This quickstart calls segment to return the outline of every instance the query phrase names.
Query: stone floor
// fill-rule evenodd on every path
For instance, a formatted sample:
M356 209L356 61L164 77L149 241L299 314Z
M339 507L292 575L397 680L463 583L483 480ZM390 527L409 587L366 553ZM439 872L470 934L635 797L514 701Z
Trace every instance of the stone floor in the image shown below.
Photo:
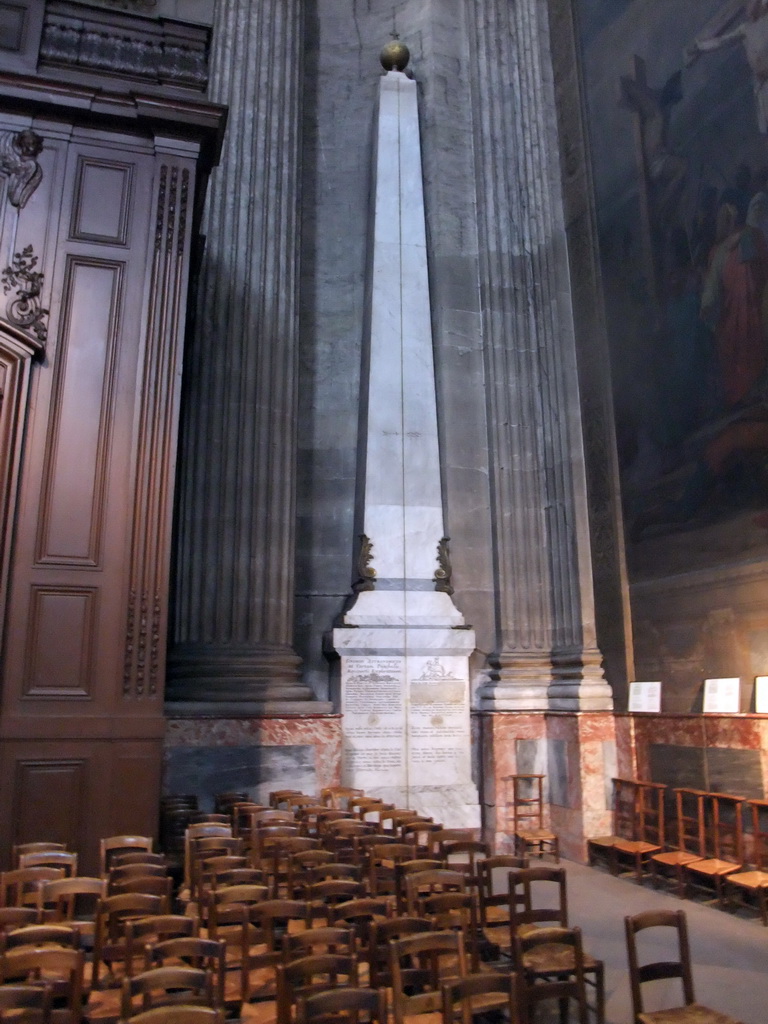
M683 900L622 877L616 879L600 869L564 861L568 875L569 919L583 930L586 950L604 960L606 967L606 1024L631 1024L631 1012L623 918L650 909L685 909L687 917L697 1001L732 1016L745 1024L765 1024L768 1020L768 928L763 928L757 915L747 911L728 912L694 900ZM663 982L669 994L676 998L673 983Z
M614 878L603 870L563 861L568 877L569 916L571 923L582 928L586 949L593 955L604 960L606 968L606 1024L632 1024L623 919L625 915L656 908L685 909L688 921L696 997L699 1002L732 1016L743 1024L766 1024L768 1020L768 928L763 928L757 915L745 911L727 912L697 901L682 901L664 891L638 885L627 877ZM117 992L113 991L92 994L87 1015L94 1024L114 1024L118 1008ZM243 1014L244 1024L275 1024L274 1002L264 1001L245 1006ZM679 997L676 983L664 982L658 994L660 1005L672 1005ZM539 1024L558 1020L553 1006L551 1015L543 1006Z

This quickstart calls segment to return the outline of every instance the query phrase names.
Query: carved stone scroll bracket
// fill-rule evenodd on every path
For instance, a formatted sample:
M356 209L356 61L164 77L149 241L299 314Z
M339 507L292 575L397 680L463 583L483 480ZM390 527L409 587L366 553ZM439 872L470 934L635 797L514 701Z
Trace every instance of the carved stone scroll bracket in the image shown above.
M36 350L42 353L47 337L47 324L45 319L50 311L42 307L40 296L44 276L42 272L34 270L39 260L34 254L32 245L28 245L20 252L15 253L11 264L2 270L0 277L5 295L14 290L17 294L7 302L5 314L8 321L28 333Z
M371 564L373 547L372 542L365 534L360 534L360 548L357 561L357 568L359 577L352 587L356 594L364 591L371 591L375 589L375 585L376 571Z
M9 131L0 131L0 171L8 175L8 201L18 209L22 209L41 182L43 174L37 158L43 147L43 139L32 130L26 129L16 133Z
M455 592L451 582L452 574L452 566L450 560L449 546L450 537L442 537L437 546L437 556L438 566L434 574L435 591L451 595Z

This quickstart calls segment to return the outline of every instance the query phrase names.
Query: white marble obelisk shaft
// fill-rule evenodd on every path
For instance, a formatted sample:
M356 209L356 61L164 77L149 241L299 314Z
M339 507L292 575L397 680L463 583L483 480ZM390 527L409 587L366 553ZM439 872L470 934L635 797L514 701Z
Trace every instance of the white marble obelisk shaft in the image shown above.
M430 815L449 826L478 826L479 800L471 775L469 704L469 658L476 641L445 589L441 590L439 549L444 530L416 83L400 71L388 71L381 80L378 119L369 366L364 472L363 532L370 546L371 589L362 589L332 638L341 659L344 783Z

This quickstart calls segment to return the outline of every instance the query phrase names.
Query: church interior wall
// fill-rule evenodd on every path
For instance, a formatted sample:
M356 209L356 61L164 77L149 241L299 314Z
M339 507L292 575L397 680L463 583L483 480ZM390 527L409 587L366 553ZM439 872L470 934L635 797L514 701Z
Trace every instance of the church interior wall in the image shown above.
M762 190L768 147L758 122L759 103L744 41L705 50L693 60L686 53L697 39L716 40L751 23L746 3L707 0L692 8L681 0L660 5L645 0L619 5L597 1L588 4L581 22L582 56L611 367L635 647L635 679L662 679L664 711L700 711L705 677L741 677L741 711L752 710L754 677L766 671L766 574L768 566L766 447L760 436L765 418L766 318L759 296L751 306L761 336L752 349L749 379L738 380L734 367L739 357L728 340L724 304L735 301L713 269L718 211L729 200L743 202L740 222L725 245L757 246L749 270L756 290L762 294L766 274L764 232L743 224L749 200ZM754 23L765 35L766 14ZM761 216L753 205L752 225Z

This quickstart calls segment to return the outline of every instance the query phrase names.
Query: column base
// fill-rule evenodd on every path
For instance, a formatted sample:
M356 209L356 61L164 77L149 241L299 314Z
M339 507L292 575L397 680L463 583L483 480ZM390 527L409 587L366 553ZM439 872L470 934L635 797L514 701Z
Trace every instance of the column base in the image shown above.
M552 710L575 711L609 711L613 709L612 691L604 676L601 655L598 649L577 650L536 654L517 654L505 652L490 659L489 681L478 689L481 710L496 711L541 711Z
M545 711L548 707L548 691L553 675L550 654L515 653L503 652L489 658L488 681L478 689L478 695L481 710L498 711Z
M183 702L237 706L246 704L261 712L273 703L282 706L314 701L314 694L310 687L300 681L301 660L288 646L268 645L251 646L235 645L179 644L170 650L167 664L166 701L170 703Z

